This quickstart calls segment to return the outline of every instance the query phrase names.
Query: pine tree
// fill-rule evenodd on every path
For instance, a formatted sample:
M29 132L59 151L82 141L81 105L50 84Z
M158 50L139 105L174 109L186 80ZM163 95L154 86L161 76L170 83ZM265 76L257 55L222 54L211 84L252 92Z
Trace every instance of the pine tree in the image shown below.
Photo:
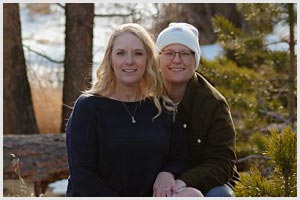
M295 197L297 194L297 180L296 169L297 171L296 162L297 164L296 155L296 133L292 131L291 127L287 127L282 130L282 132L280 133L274 129L265 141L266 152L264 154L270 157L270 165L274 169L266 176L262 176L260 169L256 167L252 167L249 173L242 173L241 178L241 182L237 182L236 191L237 196L258 196L291 197Z
M236 191L238 196L296 196L296 153L295 114L296 108L295 101L296 97L295 72L296 66L294 52L293 28L296 24L294 16L296 12L294 4L238 4L239 10L243 15L251 30L243 31L221 16L213 18L214 29L218 34L218 40L224 50L225 58L219 58L212 63L202 59L202 72L211 79L228 100L237 130L237 156L240 160L250 155L259 159L247 160L242 169L249 172L242 172L242 180L237 186ZM289 43L290 50L272 50L270 41L266 40L269 34L273 32L276 24L282 24L282 30L285 30L285 38L281 34L280 42ZM278 131L271 131L271 135L266 138L271 126L276 126ZM291 128L285 128L288 124Z
M267 117L271 117L269 122L285 123L293 127L296 120L295 112L296 108L295 101L296 97L295 76L295 72L296 66L294 53L293 51L295 43L293 35L293 27L296 25L295 18L296 9L295 11L293 4L238 4L238 9L243 15L246 22L250 25L251 29L250 33L243 31L235 26L225 18L221 16L213 17L213 22L215 30L218 34L218 40L224 49L225 55L228 59L233 61L240 67L246 67L266 76L265 79L271 82L271 87L264 91L267 93L268 98L263 100L261 106L260 113ZM277 24L287 25L291 30L283 29L290 33L290 38L286 38L282 37L280 42L287 42L290 46L290 51L285 51L271 50L269 46L274 45L266 40L268 34L272 33ZM282 104L269 105L265 105L275 98L279 100Z

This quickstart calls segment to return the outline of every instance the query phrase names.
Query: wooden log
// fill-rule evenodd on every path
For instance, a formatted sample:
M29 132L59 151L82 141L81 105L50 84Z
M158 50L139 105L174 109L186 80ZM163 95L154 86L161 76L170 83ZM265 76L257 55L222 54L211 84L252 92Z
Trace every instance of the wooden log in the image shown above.
M27 181L35 183L38 191L36 195L45 192L48 184L60 180L68 178L68 171L67 154L65 146L65 134L36 134L32 135L3 135L3 179L24 179Z

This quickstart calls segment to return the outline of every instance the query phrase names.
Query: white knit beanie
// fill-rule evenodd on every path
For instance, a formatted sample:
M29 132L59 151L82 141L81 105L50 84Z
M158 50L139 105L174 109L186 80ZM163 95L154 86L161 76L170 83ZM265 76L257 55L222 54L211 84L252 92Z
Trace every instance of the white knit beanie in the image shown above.
M195 54L195 58L196 62L195 68L197 68L199 64L201 52L198 37L198 32L197 28L196 28L190 24L186 23L170 23L168 27L163 30L158 36L156 42L156 46L158 49L160 51L167 46L171 44L175 44L175 43L184 45L191 49Z

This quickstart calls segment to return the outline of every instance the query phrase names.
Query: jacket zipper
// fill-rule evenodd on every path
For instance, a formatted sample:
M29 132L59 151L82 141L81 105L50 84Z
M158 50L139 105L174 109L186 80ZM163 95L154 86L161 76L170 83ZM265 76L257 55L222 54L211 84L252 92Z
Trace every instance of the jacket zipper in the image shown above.
M176 119L177 109L179 103L175 103L177 104L174 104L174 107L173 118L174 123Z

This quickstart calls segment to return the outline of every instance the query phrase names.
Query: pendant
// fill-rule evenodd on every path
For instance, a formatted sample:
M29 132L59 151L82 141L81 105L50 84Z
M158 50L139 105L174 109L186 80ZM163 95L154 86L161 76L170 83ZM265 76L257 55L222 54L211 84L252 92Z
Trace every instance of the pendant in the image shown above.
M132 123L136 123L136 121L132 115Z

